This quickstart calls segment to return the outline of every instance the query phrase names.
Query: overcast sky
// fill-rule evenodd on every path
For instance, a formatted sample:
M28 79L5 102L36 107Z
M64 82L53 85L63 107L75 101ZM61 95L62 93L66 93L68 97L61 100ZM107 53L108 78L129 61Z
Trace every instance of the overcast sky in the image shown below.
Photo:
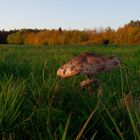
M109 26L115 29L127 23L131 20L140 20L140 0L0 0L0 29L3 29L7 30L11 29L32 28L38 28L40 29L49 28L49 29L62 27L64 29L94 29L95 27L99 28L100 27L104 27L102 28Z

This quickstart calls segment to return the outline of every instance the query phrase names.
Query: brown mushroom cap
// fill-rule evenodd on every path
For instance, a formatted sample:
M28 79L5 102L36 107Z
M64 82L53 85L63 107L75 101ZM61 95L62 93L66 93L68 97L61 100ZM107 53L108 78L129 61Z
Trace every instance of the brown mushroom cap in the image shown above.
M96 74L102 72L108 71L114 69L112 68L116 68L119 64L119 60L115 57L111 56L112 57L104 56L96 55L92 53L88 53L86 52L74 58L65 64L60 67L57 72L57 75L63 78L65 78L76 75L81 73L82 74L87 74L91 75Z
M91 79L87 79L85 80L80 83L81 87L85 88L86 87L90 86L92 84L98 82L95 80Z

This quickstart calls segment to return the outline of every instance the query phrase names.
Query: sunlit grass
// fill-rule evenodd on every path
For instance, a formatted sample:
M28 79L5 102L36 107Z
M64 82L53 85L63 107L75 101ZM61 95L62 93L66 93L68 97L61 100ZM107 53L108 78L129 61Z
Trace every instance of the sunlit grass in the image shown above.
M3 139L28 139L67 140L71 140L76 139L76 137L80 138L81 140L106 139L122 140L131 139L135 140L140 139L140 133L139 129L140 125L140 104L138 99L140 91L140 46L46 46L42 47L32 46L0 46L0 137ZM88 97L88 91L80 88L80 83L85 77L81 75L66 79L62 79L56 76L57 69L64 63L73 57L84 51L87 51L105 55L116 55L122 61L123 67L117 69L110 72L99 74L98 77L102 82L101 86L96 89L92 97ZM137 104L130 104L123 106L121 100L129 93Z

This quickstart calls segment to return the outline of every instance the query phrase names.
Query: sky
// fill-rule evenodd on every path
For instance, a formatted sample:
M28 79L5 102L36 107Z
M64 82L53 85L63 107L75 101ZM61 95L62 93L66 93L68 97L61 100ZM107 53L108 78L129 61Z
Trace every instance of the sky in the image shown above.
M140 0L0 0L0 30L2 29L7 30L14 29L29 28L36 29L34 28L43 29L57 29L60 27L63 29L77 29L82 30L86 29L103 28L110 26L111 28L116 29L122 26L127 23L131 20L140 20Z

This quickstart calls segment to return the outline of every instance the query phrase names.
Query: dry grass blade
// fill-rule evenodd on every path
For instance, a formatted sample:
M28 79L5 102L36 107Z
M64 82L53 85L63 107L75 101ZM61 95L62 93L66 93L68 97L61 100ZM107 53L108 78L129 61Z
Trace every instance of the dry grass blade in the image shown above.
M118 133L121 140L124 140L123 134L118 126L118 123L117 125L115 118L114 120L113 115L112 117L110 113L107 109L106 106L102 103L101 103L106 112L110 118L113 124L114 125L117 132Z
M92 112L89 117L80 131L76 138L76 140L79 140L81 137L89 122L93 116L93 115L96 111L97 110L100 103L100 100L99 100L96 107Z

